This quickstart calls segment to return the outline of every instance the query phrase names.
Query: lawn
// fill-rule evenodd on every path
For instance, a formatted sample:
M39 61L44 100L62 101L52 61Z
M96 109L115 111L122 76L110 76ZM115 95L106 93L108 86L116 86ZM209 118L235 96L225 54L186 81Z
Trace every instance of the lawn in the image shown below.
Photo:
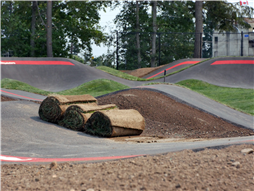
M93 80L71 89L58 92L51 92L42 90L34 87L26 83L11 79L6 78L1 80L1 86L2 88L18 90L34 93L47 96L48 95L52 94L67 95L76 95L89 94L95 97L98 96L128 88L130 88L127 86L111 80L105 79L101 79Z
M222 87L210 84L202 81L196 80L185 80L175 84L189 89L190 89L208 97L218 102L228 106L239 111L252 115L254 115L254 90L252 89L234 88ZM47 96L51 94L68 95L76 95L89 94L95 97L117 91L129 88L129 87L114 81L105 79L99 79L88 82L76 87L71 89L58 92L51 92L42 90L34 87L25 83L15 80L5 78L1 80L1 87L8 89L20 90L38 94ZM150 84L156 84L155 82Z
M192 80L186 80L176 83L176 84L192 90L204 95L218 102L228 106L239 111L250 114L250 115L254 115L254 91L253 89L233 88L216 86L199 80L195 80L191 79Z

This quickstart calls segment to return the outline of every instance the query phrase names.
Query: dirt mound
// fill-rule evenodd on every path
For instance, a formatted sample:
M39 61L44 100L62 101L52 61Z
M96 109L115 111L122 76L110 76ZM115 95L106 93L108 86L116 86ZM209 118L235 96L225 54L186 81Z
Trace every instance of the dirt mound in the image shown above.
M145 118L146 126L141 136L150 136L168 138L222 138L229 137L248 136L254 134L252 130L241 128L209 114L193 108L187 105L178 102L169 97L158 92L136 89L130 89L132 90L123 91L115 94L97 98L99 104L116 104L121 109L135 109Z
M134 70L122 70L120 71L137 77L141 78L161 68L165 66L166 65L164 65L160 66L151 68L141 68Z
M112 104L116 104L119 109L136 109L145 119L145 129L140 136L143 137L172 138L184 138L188 139L205 138L219 138L234 137L254 135L254 131L239 127L225 121L224 120L176 101L169 97L158 92L138 89L129 90L97 98L98 103L99 105ZM2 101L9 101L13 99L1 96Z

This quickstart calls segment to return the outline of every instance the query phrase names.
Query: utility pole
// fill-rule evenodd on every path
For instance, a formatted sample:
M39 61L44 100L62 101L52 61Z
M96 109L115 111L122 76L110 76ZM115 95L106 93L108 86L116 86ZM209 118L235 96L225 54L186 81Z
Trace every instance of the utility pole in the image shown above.
M47 32L47 57L53 57L52 42L52 1L47 1L47 30L46 28Z

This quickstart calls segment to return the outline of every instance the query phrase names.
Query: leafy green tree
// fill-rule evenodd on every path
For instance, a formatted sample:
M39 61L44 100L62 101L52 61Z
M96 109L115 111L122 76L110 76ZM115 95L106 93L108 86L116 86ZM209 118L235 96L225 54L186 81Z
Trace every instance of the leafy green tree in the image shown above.
M146 67L147 64L149 64L150 60L147 60L145 56L149 50L150 45L144 42L149 42L150 36L144 33L144 32L148 31L147 28L150 28L149 23L150 18L147 13L148 7L148 3L144 2L139 2L139 17L140 25L137 29L137 15L136 2L124 2L122 5L122 9L120 13L116 16L115 21L117 25L119 33L119 39L120 48L119 52L120 58L119 60L120 64L119 69L134 69L140 67ZM143 60L138 61L138 50L140 50L140 53ZM140 47L138 47L137 42L137 35L139 32L139 41Z
M165 64L177 59L193 56L194 46L194 42L190 39L194 39L193 35L194 29L193 16L193 12L190 11L189 7L193 2L166 1L162 2L158 1L157 4L158 13L156 15L156 24L153 24L153 19L155 16L148 12L150 4L149 2L139 2L139 28L136 27L137 23L136 19L137 17L136 8L133 2L127 2L123 3L123 7L120 13L116 18L115 21L118 27L119 33L120 57L121 69L134 69L138 68L138 53L139 47L135 46L137 44L135 36L139 32L140 51L142 59L141 63L141 67L146 67L151 65L151 55L155 54L156 62L152 62L154 66L158 64L158 57L160 52L160 64ZM152 43L153 29L153 25L157 30L156 41L156 45ZM189 34L184 34L179 32L186 32ZM154 51L151 47L157 48Z
M156 44L156 64L166 64L175 60L183 58L202 57L211 57L213 31L217 30L218 32L228 31L232 31L236 32L237 27L240 25L244 27L251 27L244 21L244 17L249 17L253 16L253 8L249 7L240 7L239 3L235 4L229 3L223 0L224 1L157 1L157 6L156 25L157 29ZM148 12L151 1L143 1L138 3L137 2L124 2L121 12L116 17L115 22L117 25L119 33L119 60L121 69L135 69L139 67L144 67L151 66L152 44L152 36L153 28L152 14ZM198 7L194 5L200 5Z
M200 11L200 4L198 9L201 14L197 17L200 17L200 22L203 22L202 27L203 33L205 36L203 40L207 42L212 41L212 35L214 30L221 32L240 32L236 30L239 25L246 28L248 28L251 26L245 22L244 17L253 17L254 13L253 8L248 6L240 7L238 2L235 4L224 1L203 1L202 6L202 11ZM211 56L212 44L207 43L203 45L203 57L207 57ZM201 55L197 55L201 47L195 46L195 57L200 57ZM202 42L200 43L200 37L196 37L195 41L197 44L202 44ZM200 24L198 27L196 24L197 33L201 33Z
M235 29L236 24L248 28L250 27L250 25L244 21L244 17L253 17L254 13L254 9L250 6L242 7L239 6L239 3L235 4L230 3L223 1L217 1L213 2L209 1L204 1L203 10L203 19L207 21L207 27L211 28L220 32L231 31L236 31L236 27Z
M6 2L1 2L1 52L4 53L10 51L8 50L12 50L14 55L27 56L29 56L30 52L30 26L29 28L27 27L31 24L30 23L27 19L27 18L31 17L31 10L26 8L30 6L30 2L19 2L19 3L12 1L4 1Z
M189 58L193 56L194 46L194 24L193 19L194 17L193 10L189 8L194 6L194 2L190 1L166 1L162 2L158 2L158 12L161 13L157 15L157 19L159 36L158 41L160 48L160 65L169 63L173 61L173 60L177 60L183 58Z
M69 42L75 44L77 49L83 49L88 52L92 50L91 45L92 43L99 44L106 41L106 37L98 24L100 19L99 10L102 9L110 4L110 2L91 1L93 2L85 1L64 1L60 2L56 1L52 1L52 40L53 56L64 57L71 53L66 44ZM2 52L10 50L14 50L14 55L20 57L33 55L38 57L47 56L46 40L47 42L46 33L46 24L47 2L41 1L36 1L37 13L32 12L34 6L32 2L22 1L3 1L1 10L1 36L2 42L1 46ZM34 16L36 21L35 30L31 26L33 22Z

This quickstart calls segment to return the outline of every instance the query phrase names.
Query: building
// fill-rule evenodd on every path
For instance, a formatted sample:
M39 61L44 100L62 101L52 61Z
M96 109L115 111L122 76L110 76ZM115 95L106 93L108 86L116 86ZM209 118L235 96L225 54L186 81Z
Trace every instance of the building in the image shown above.
M212 50L213 57L224 56L254 56L254 19L245 18L246 19L244 20L252 26L248 29L247 29L240 27L239 28L235 27L237 31L238 32L231 32L219 33L215 31L213 34L213 43L212 41L213 47L213 52Z

